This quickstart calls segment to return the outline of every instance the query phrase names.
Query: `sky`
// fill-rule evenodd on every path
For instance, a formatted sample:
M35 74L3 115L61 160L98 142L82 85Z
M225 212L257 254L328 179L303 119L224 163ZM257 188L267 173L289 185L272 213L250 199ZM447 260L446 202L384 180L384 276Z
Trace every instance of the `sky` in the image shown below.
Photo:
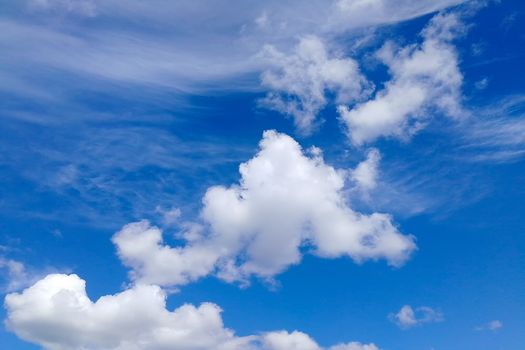
M525 337L525 3L517 0L342 0L280 1L2 0L0 6L0 238L1 349L106 350L522 350Z

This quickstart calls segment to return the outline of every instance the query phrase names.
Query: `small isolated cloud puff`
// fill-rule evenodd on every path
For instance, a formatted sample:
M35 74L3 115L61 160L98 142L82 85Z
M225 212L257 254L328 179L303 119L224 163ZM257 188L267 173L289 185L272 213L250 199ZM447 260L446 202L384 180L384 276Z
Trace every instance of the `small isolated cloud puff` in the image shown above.
M127 225L113 237L119 256L124 264L132 268L131 278L140 283L151 283L166 286L182 285L212 273L224 280L247 282L252 275L269 280L292 265L300 262L302 255L301 247L306 247L315 255L326 258L349 257L358 263L368 260L386 259L391 266L402 266L416 247L413 236L400 234L389 215L378 213L367 215L356 212L348 206L343 193L347 173L325 164L319 149L311 149L307 155L297 142L289 136L272 131L265 131L258 154L247 162L240 165L241 181L229 187L217 186L208 189L203 199L202 222L197 230L181 233L187 244L171 248L163 242L162 232L145 221Z
M197 307L186 303L173 311L166 310L166 295L158 286L144 285L137 285L132 288L116 294L103 296L93 303L86 294L85 281L74 275L53 274L46 277L22 292L7 295L5 301L7 316L6 324L9 329L22 339L41 346L47 350L71 350L86 349L109 350L165 350L169 349L186 350L308 350L323 350L313 340L304 333L270 332L263 335L240 337L236 336L233 331L224 327L221 315L221 310L216 304L204 303ZM337 345L327 350L378 350L377 346L352 342L352 343Z
M489 82L488 78L485 77L480 80L479 80L474 83L474 87L479 90L483 90L486 89L489 83Z
M493 320L485 324L479 326L475 328L475 330L480 331L485 331L487 330L492 331L496 331L502 328L503 327L503 323L499 320Z
M404 305L398 313L393 313L389 315L389 319L403 329L407 329L410 328L427 323L433 323L440 322L444 320L442 313L433 309L429 307L424 306L414 309L409 305Z
M304 36L292 53L288 55L279 51L271 45L266 45L261 56L269 61L271 68L262 73L262 86L270 90L264 99L260 101L263 106L277 111L293 118L296 126L303 133L311 133L318 114L327 104L327 93L335 94L336 103L347 103L360 99L368 94L370 85L360 73L357 62L350 58L342 58L334 56L329 52L320 38L315 36Z
M350 140L357 145L372 141L380 137L407 137L420 129L433 113L438 112L448 116L456 117L462 115L461 100L461 88L463 77L459 70L457 53L451 42L456 36L464 30L464 26L455 14L440 15L434 17L422 33L424 40L421 45L411 45L400 49L395 47L392 43L386 43L377 54L380 60L387 65L392 76L391 80L387 82L385 88L377 93L373 99L358 105L352 109L342 105L338 107L341 121L345 124Z

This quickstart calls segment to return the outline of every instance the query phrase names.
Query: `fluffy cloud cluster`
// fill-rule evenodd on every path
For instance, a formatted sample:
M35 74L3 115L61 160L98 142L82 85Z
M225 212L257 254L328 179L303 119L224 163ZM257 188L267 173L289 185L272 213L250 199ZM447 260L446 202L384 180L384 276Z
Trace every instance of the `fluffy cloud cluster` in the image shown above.
M138 282L173 286L182 285L213 272L226 281L247 281L251 275L269 279L301 260L302 250L307 250L320 257L331 258L347 256L359 263L368 260L386 259L390 265L400 266L408 259L415 246L413 237L401 234L394 225L389 215L378 213L367 215L356 212L347 205L343 191L348 173L334 168L324 163L320 150L312 147L306 155L297 142L289 136L268 130L263 137L258 155L240 166L240 183L229 187L219 186L209 188L203 199L204 206L201 215L207 229L191 231L183 234L187 244L173 248L163 243L162 231L145 221L129 224L114 236L113 240L124 263L132 269L131 277ZM369 187L372 180L364 180L370 176L364 169L358 167L353 174ZM378 155L371 153L370 162Z
M406 329L426 323L432 323L439 322L443 321L443 317L442 313L433 309L429 307L423 306L415 309L408 305L404 305L398 313L393 313L389 315L390 320L398 325L401 329Z
M197 307L187 304L172 311L166 310L166 295L158 286L137 285L118 294L103 296L93 303L86 294L85 281L74 275L53 274L48 276L22 292L10 294L5 299L7 314L6 326L24 340L37 344L48 350L211 350L323 350L305 333L277 331L255 336L238 337L230 330L224 327L221 315L221 310L216 304L204 303ZM335 345L328 350L379 350L374 344L353 343Z
M388 42L378 53L378 57L388 66L392 79L386 83L385 88L377 93L374 99L358 105L352 110L345 106L339 106L340 117L346 126L349 137L353 143L357 145L374 140L382 136L405 137L419 130L431 114L438 112L448 116L456 117L461 114L461 95L460 90L463 79L458 67L458 59L456 51L451 41L465 28L455 14L440 15L434 17L422 33L424 40L421 45L412 45L402 48L396 48L394 44Z
M221 349L225 350L244 349L251 339L235 337L233 332L224 328L218 306L211 304L203 304L198 307L186 304L171 312L165 309L165 294L156 286L136 286L119 294L105 296L94 302L89 299L85 290L85 282L75 275L49 275L21 293L8 295L4 301L8 313L7 326L21 338L40 345L50 350L105 349L133 350L160 349Z
M272 67L262 74L262 85L270 90L266 97L261 101L263 105L289 116L293 117L296 127L301 131L307 133L311 131L318 113L327 103L326 93L330 93L335 95L337 103L347 103L357 100L366 95L369 85L360 72L357 62L349 58L343 58L330 54L321 39L315 36L307 36L302 38L292 53L288 55L279 51L275 47L267 45L263 51L263 55L270 63Z

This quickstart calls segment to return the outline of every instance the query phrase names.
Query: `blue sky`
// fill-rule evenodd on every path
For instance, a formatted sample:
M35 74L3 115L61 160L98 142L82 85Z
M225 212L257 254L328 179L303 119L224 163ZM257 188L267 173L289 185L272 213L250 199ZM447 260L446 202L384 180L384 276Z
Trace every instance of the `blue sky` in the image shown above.
M0 348L62 350L206 350L406 350L521 349L525 340L525 92L523 82L525 5L519 1L390 1L384 0L180 2L124 0L8 0L0 2L0 291L2 295Z

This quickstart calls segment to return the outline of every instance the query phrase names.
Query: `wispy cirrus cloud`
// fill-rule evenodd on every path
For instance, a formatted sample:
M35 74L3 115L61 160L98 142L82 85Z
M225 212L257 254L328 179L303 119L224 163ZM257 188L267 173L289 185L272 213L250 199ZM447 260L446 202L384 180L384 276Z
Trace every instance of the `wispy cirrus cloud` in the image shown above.
M516 95L501 99L486 106L482 106L476 109L472 116L459 125L461 151L465 152L465 157L471 161L478 162L489 162L498 163L514 161L525 156L525 96L520 95Z
M0 49L11 54L2 57L3 73L20 86L29 85L36 91L46 92L46 82L54 77L53 70L79 78L85 83L86 78L109 84L122 83L162 87L185 93L203 92L215 88L219 82L222 89L259 89L256 76L265 65L255 57L265 44L292 47L297 36L308 35L328 36L365 27L394 23L427 14L462 2L458 0L420 1L417 6L407 1L393 7L389 1L379 0L367 2L370 6L363 6L362 2L334 1L287 2L271 1L253 4L237 1L225 6L214 3L198 3L191 1L178 1L170 4L160 1L141 2L136 0L114 1L84 0L80 1L60 0L42 0L14 1L3 3L3 14L0 18ZM63 79L60 83L66 91L79 86L78 79Z
M65 122L60 127L54 124L29 128L17 121L10 123L6 122L1 129L5 137L0 146L1 151L0 162L5 165L5 181L27 181L32 185L29 190L59 198L61 203L70 203L66 206L49 206L37 212L27 208L28 204L24 200L24 188L13 191L9 185L0 191L6 200L0 204L5 215L25 215L53 221L63 219L65 211L70 221L94 226L116 228L131 218L156 217L164 215L155 211L155 207L168 208L176 204L182 207L197 193L205 188L211 176L217 177L220 169L240 162L251 148L247 146L232 146L204 136L197 140L182 138L164 128L165 123L155 124L152 117L149 125L134 125L128 121L112 121L109 117L101 128L86 121ZM22 148L17 142L22 134L29 139ZM184 182L184 178L195 178L190 184Z

